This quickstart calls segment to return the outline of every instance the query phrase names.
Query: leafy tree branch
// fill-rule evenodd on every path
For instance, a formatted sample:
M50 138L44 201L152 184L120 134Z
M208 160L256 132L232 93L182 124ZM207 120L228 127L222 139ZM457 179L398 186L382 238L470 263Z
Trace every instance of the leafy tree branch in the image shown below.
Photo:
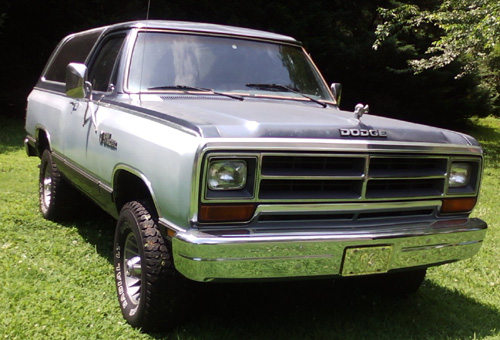
M423 58L410 60L409 63L417 73L426 69L443 67L458 59L464 63L464 71L468 72L475 69L487 59L499 43L500 31L500 3L496 0L444 0L437 8L425 9L415 4L404 4L400 3L393 9L380 8L379 12L384 21L376 27L376 40L373 46L377 50L387 38L402 32L427 30L431 24L442 32L432 43L425 52L427 56Z
M482 86L490 92L490 100L496 114L500 113L500 89L499 85L500 75L500 2L496 0L432 0L424 2L426 6L415 4L415 1L401 2L393 1L393 8L380 8L379 11L382 21L376 28L376 38L373 48L378 49L392 39L399 39L403 36L412 35L424 35L430 38L429 44L422 50L421 54L407 60L408 65L417 74L430 69L439 69L447 66L455 62L460 62L461 66L455 77L460 78L468 74L477 75L481 80Z

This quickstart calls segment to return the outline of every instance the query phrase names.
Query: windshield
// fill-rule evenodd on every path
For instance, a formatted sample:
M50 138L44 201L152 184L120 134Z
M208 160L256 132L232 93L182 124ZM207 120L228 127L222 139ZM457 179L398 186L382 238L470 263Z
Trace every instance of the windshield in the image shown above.
M321 77L300 47L274 43L230 38L154 32L141 32L138 36L132 56L128 80L128 89L133 92L179 91L180 86L243 94L254 96L279 96L305 99L300 94L306 95L318 100L333 101ZM273 86L255 86L255 84L267 84Z

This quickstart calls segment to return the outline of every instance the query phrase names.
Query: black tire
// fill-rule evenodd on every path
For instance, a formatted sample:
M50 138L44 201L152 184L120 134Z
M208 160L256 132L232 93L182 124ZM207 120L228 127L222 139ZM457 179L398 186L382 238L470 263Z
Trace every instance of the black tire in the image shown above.
M52 156L50 150L44 150L41 159L39 178L39 202L40 210L44 218L51 220L59 220L64 216L67 210L68 200L68 194L70 190L69 185L62 177L60 172L52 159Z
M163 328L169 326L166 322L174 323L178 298L182 297L178 274L174 269L172 257L166 243L157 226L157 219L153 211L144 203L133 201L124 205L120 213L115 233L114 250L115 281L117 290L117 295L122 313L127 322L133 326L147 330Z

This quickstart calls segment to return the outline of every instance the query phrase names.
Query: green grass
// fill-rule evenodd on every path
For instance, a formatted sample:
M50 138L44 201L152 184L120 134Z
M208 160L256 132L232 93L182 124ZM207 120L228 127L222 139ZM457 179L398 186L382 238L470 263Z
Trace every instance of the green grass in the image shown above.
M132 328L123 321L115 295L111 259L114 221L88 203L81 206L82 213L61 224L45 221L38 212L37 191L38 159L26 157L22 144L24 134L21 121L0 119L0 339L114 339L320 339L500 339L500 238L498 204L500 193L500 120L492 118L477 120L471 134L480 139L486 150L486 166L480 202L474 214L490 223L487 238L479 254L469 260L430 269L426 280L417 294L403 301L372 294L363 286L351 281L339 282L321 281L263 284L214 285L198 292L198 301L192 308L192 317L168 332L147 334Z

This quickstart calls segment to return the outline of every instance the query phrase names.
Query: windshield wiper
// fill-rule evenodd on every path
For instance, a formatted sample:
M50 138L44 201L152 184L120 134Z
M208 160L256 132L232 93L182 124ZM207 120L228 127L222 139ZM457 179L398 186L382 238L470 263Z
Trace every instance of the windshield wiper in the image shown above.
M290 92L298 94L305 98L306 98L313 102L317 103L323 107L323 108L327 108L327 104L319 100L313 98L309 96L302 93L298 90L285 85L279 84L275 84L269 83L271 84L259 83L250 83L245 86L249 87L266 90L272 90L276 91L285 90L286 92Z
M151 87L147 89L150 90L176 90L193 91L209 92L212 94L217 95L224 96L242 101L244 100L244 97L216 91L214 89L202 88L193 86L181 85L164 85L166 86Z

